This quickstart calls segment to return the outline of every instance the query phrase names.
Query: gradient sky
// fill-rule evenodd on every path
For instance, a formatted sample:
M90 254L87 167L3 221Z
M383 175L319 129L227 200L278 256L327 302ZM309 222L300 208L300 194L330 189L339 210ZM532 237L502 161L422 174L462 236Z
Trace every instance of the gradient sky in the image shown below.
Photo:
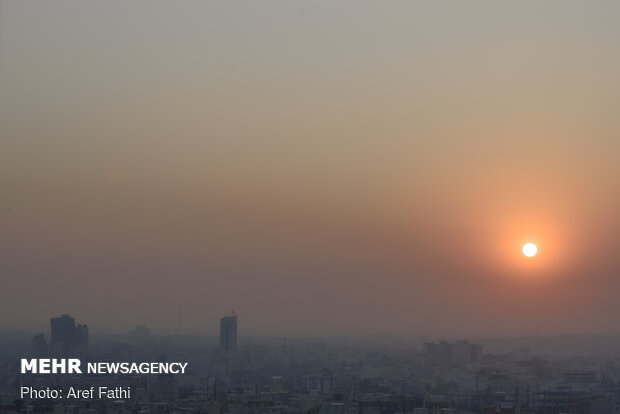
M244 334L289 335L357 334L361 333L491 335L572 332L619 332L620 304L620 133L620 2L546 1L542 2L367 2L363 1L65 2L1 1L0 16L0 327L46 327L50 316L69 312L97 332L145 324L160 332L181 330L216 333L219 317L235 309ZM525 241L537 242L540 255L526 260L519 251Z

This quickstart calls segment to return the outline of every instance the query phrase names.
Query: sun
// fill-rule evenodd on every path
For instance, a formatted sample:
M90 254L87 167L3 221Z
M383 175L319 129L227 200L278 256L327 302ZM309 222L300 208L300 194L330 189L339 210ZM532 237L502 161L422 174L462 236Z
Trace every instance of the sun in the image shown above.
M528 257L532 257L536 255L538 250L536 245L535 244L530 242L531 243L527 243L522 247L522 251L524 255Z

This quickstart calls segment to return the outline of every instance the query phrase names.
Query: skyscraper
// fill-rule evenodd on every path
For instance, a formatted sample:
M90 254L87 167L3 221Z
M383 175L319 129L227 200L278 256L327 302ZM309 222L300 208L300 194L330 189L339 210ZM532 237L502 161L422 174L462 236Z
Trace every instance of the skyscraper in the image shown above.
M53 355L64 357L75 357L73 356L85 357L87 353L89 332L87 325L78 324L76 327L75 319L68 314L64 314L59 317L55 317L50 319L51 331L51 339L50 344Z
M220 321L220 345L221 349L228 352L232 352L236 351L237 347L237 316L233 310L232 315L222 317Z
M75 350L74 355L81 359L87 359L88 355L89 335L89 330L88 325L84 324L77 324L76 329L76 339Z
M66 357L71 356L76 340L76 327L74 318L67 314L64 314L59 317L55 317L50 319L51 329L51 347L52 353L56 356Z
M43 333L36 335L32 338L31 345L31 355L36 358L43 358L48 356L48 347Z

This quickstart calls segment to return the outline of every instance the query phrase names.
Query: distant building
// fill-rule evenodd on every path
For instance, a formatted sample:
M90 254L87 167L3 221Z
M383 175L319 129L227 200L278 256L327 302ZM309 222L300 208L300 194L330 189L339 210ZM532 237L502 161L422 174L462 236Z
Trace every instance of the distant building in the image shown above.
M202 400L206 400L217 401L218 399L218 383L216 377L209 377L207 378L202 378L199 385L198 390L198 395Z
M220 346L223 351L230 352L235 352L237 348L237 331L238 333L237 324L238 321L237 316L234 312L229 316L224 316L220 321Z
M147 327L143 325L139 325L130 332L129 333L129 337L133 343L141 343L147 340L150 336L150 329Z
M303 390L307 392L316 392L321 395L331 395L333 391L333 377L330 375L307 375L302 378L303 386Z
M423 346L424 353L429 357L458 365L465 364L472 362L479 361L482 357L483 353L483 349L482 345L469 343L466 339L455 343L449 343L445 341L441 341L440 343L425 343Z
M76 341L76 327L74 318L67 314L64 314L59 317L55 317L50 319L51 329L51 351L54 356L64 357L68 357L72 356Z
M558 387L554 389L538 392L538 397L535 403L534 410L536 414L549 414L572 413L584 413L589 412L589 407L590 401L587 397L585 392L581 391L575 391L568 387Z
M36 335L32 338L31 345L31 350L32 356L36 358L40 358L48 356L49 350L45 338L43 333Z
M85 324L77 324L76 329L76 338L75 351L74 355L81 359L87 359L88 355L89 337L89 327Z
M89 337L89 333L88 326L80 324L76 325L74 318L67 314L64 314L59 317L55 317L50 319L51 331L51 336L50 345L51 351L54 356L67 357L75 357L84 358L87 356Z

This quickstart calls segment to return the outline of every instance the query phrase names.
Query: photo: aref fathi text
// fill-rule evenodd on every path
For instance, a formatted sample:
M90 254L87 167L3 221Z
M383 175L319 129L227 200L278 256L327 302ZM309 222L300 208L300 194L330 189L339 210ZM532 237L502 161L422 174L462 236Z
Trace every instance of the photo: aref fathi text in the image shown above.
M47 387L39 389L27 386L22 386L20 390L20 398L25 399L113 399L131 399L131 387L125 386L110 387L102 386L85 388L69 387L67 391Z

